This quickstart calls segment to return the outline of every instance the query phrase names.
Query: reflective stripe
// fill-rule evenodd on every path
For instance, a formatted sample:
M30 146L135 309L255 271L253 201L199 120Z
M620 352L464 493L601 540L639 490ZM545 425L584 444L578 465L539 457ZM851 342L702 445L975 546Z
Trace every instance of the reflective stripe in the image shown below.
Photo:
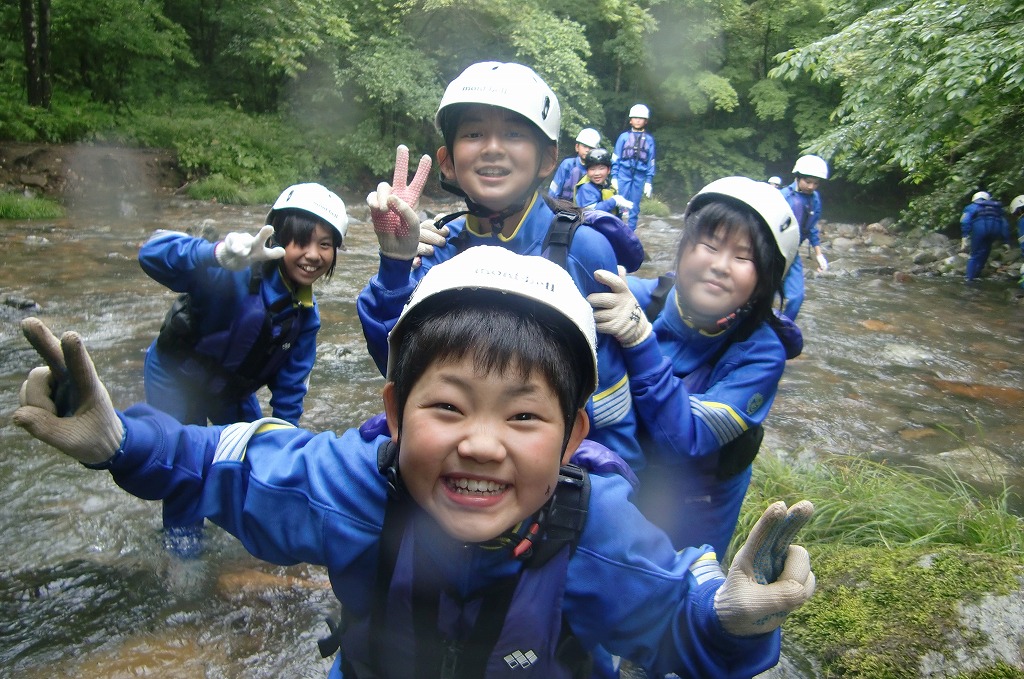
M627 374L623 376L615 385L593 396L593 427L599 427L608 426L620 421L627 416L632 407L632 400Z
M715 552L708 552L700 557L690 565L689 569L695 578L698 585L716 579L724 579L725 575L717 559Z
M723 445L734 439L748 429L746 422L729 405L721 403L702 401L691 395L690 400L691 409L695 416L711 429L719 444Z
M214 455L213 464L221 462L237 462L244 459L246 449L249 441L254 434L274 428L293 427L288 421L272 418L262 418L250 423L243 422L230 425L223 430ZM264 425L268 425L264 430Z

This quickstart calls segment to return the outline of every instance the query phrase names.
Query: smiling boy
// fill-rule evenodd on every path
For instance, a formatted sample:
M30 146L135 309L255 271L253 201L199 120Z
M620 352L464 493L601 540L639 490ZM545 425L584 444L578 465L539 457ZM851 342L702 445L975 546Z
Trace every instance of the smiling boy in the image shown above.
M158 499L172 493L190 495L203 514L239 538L253 555L281 565L305 561L325 566L346 616L330 677L572 677L588 670L587 650L599 645L660 675L750 677L778 662L780 624L814 592L814 577L806 551L790 542L813 510L809 503L771 505L724 577L709 547L675 551L664 534L646 521L627 499L633 487L614 467L623 464L610 451L583 439L588 431L584 405L596 380L595 328L590 308L563 269L543 259L486 247L437 265L422 281L393 330L384 399L386 415L342 434L312 434L275 419L210 428L185 426L143 404L116 413L79 336L68 332L60 342L36 318L25 321L25 333L49 366L34 369L22 387L15 423L89 467L108 469L119 486L140 497ZM65 369L81 403L73 413L58 412L51 393ZM559 469L571 456L585 466ZM558 499L568 492L578 500L571 506ZM569 536L552 530L572 524Z

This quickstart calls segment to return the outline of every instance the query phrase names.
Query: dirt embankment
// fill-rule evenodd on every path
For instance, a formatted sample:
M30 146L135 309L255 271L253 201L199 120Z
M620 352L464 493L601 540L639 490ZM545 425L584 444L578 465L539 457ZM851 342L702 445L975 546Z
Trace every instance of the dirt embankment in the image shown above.
M171 150L130 148L84 145L56 145L0 141L0 190L11 192L29 191L69 203L88 198L91 193L109 194L113 192L129 195L142 192L172 193L185 183L184 175L178 167L176 154Z

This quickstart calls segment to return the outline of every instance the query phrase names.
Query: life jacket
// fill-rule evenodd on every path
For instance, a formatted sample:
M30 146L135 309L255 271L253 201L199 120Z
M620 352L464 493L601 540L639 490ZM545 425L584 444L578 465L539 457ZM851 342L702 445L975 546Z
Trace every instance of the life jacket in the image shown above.
M974 204L980 206L972 214L970 221L972 232L977 225L979 233L987 235L998 235L1002 230L1004 215L1003 206L999 201L989 199L980 201Z
M158 348L180 358L180 369L192 378L205 381L204 389L210 394L234 398L247 396L269 382L289 356L300 331L298 315L290 297L286 297L267 307L261 291L264 272L262 265L253 265L246 295L241 301L228 328L205 336L199 336L198 321L193 314L191 298L187 293L180 295L167 314L157 339Z
M518 573L463 601L447 590L435 564L428 564L411 528L417 508L402 486L397 469L397 445L387 441L378 449L378 467L388 480L389 495L381 537L378 567L370 615L359 618L347 616L319 646L325 658L340 647L342 672L346 679L403 679L407 677L447 679L489 679L531 677L561 679L582 679L591 675L591 660L562 617L562 608L569 562L587 519L590 485L587 468L571 464L562 466L556 491L531 528L532 537ZM623 460L603 448L593 456L581 455L582 463L604 469L625 467ZM380 427L372 419L359 429L365 438Z
M647 141L647 133L643 132L629 131L630 136L624 144L620 160L631 161L641 164L645 164L648 162L650 150Z
M602 202L615 196L618 192L609 185L603 186L593 185L599 189L600 195L599 201ZM579 204L577 200L578 192L580 187L586 184L593 184L588 175L583 177L574 185L571 200L575 204ZM609 213L621 219L621 213L617 205Z
M803 194L794 190L790 185L782 189L783 194L794 213L800 228L801 243L810 238L810 233L809 224L814 213L814 198L813 194Z
M585 168L581 166L579 162L575 162L565 181L559 189L559 193L558 198L569 201L572 201L575 192L575 188L579 183L582 177L585 176Z

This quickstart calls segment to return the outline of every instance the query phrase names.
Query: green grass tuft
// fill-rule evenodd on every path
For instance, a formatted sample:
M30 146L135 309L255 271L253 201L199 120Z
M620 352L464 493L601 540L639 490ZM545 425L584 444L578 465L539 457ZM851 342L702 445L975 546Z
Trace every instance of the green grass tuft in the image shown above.
M63 207L51 200L37 197L31 198L22 195L10 193L0 193L0 219L20 220L35 219L53 219L62 218L65 214Z

